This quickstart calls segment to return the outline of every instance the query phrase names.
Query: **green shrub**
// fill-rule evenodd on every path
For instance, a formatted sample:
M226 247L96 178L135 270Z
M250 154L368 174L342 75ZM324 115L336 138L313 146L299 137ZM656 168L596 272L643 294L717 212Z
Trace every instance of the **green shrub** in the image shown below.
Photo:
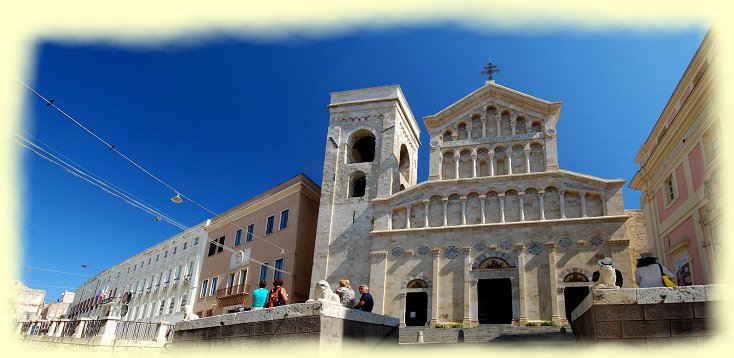
M438 323L433 327L438 328L464 328L463 324L461 323Z
M542 321L540 322L529 322L525 325L528 326L559 326L559 323L554 321Z

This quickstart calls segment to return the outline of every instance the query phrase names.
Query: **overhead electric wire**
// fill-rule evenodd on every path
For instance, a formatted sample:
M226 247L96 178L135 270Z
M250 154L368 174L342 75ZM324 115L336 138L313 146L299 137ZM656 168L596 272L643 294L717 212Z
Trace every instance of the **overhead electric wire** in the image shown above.
M64 111L55 104L54 103L54 99L48 99L24 82L17 78L17 81L34 93L38 97L44 101L46 105L52 107L80 127L106 146L109 150L113 151L119 155L124 159L154 179L168 188L181 197L188 200L216 217L221 217L221 216L181 192L148 171L115 148L115 144L110 144ZM293 251L285 249L275 244L268 240L254 234L255 233L249 233L254 237L263 241L283 251L287 251L294 254L297 254ZM245 229L236 224L233 224L239 229L243 230ZM233 223L231 220L229 223Z
M86 277L92 277L94 276L82 274L63 271L51 269L35 267L31 266L23 265L18 265L20 266L28 269L35 270L51 272L64 274L71 275Z
M152 208L146 204L135 199L99 180L95 178L91 175L76 167L62 160L30 140L16 133L14 135L21 139L12 139L19 145L28 149L40 157L60 167L68 173L86 181L91 184L96 186L102 190L121 199L129 204L161 219L179 228L185 230L189 228L167 215L159 211Z

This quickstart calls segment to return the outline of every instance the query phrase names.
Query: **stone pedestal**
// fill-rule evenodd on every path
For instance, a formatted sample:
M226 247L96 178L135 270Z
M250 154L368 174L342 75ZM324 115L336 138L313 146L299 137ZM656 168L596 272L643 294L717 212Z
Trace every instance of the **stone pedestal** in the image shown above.
M712 313L714 305L723 305L727 302L722 300L722 291L728 289L722 285L705 285L670 288L665 287L634 289L594 289L578 307L571 314L575 337L582 342L615 342L654 346L659 344L680 343L688 346L702 344L706 338L716 334L716 321Z

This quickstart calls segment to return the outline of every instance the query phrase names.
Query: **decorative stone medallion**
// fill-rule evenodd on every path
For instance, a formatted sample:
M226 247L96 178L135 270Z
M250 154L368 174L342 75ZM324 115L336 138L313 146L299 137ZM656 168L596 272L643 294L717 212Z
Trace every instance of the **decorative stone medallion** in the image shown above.
M513 246L513 243L509 240L506 239L499 242L499 248L505 251L508 251L512 250Z
M479 253L483 252L488 249L487 243L483 241L479 241L474 244L474 247L475 251Z
M399 246L395 246L391 251L392 255L396 257L400 257L404 255L405 251L402 247Z
M459 249L452 245L453 246L448 246L445 251L445 255L448 259L452 259L456 258L459 254Z
M532 241L528 246L528 250L530 253L534 255L538 255L544 251L544 248L542 243L538 241Z
M430 247L429 247L425 245L419 245L417 248L416 252L420 255L424 256L428 254L430 251Z
M548 137L553 138L555 136L556 132L556 130L552 128L548 128L550 129L546 129L545 133Z
M571 238L567 237L560 238L558 242L561 247L568 247L572 245L573 244L573 240Z
M590 242L592 246L601 246L603 242L603 239L597 235L590 237Z

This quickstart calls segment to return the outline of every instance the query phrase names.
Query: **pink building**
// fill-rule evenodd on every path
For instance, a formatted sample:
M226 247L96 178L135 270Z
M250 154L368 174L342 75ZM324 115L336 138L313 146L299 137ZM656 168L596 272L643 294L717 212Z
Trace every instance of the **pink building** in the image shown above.
M678 84L649 136L638 152L635 161L641 166L629 185L633 189L642 190L641 207L645 213L650 250L676 274L679 285L707 284L717 281L716 256L721 241L717 234L721 221L720 211L714 200L719 196L719 169L723 160L722 142L718 109L715 102L717 70L716 61L717 47L710 32L704 39Z

